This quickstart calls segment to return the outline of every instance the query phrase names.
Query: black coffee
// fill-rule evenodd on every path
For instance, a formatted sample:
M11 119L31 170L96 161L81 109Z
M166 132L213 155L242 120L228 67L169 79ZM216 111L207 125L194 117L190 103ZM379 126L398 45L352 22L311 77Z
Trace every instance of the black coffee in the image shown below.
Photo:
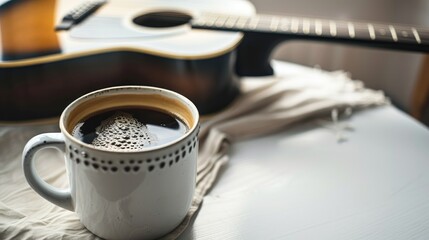
M165 144L181 137L188 131L188 127L178 118L171 114L164 112L146 108L131 107L105 111L94 115L78 123L74 128L72 135L76 138L86 143L91 144L95 147L108 150L131 151L141 150L145 148Z

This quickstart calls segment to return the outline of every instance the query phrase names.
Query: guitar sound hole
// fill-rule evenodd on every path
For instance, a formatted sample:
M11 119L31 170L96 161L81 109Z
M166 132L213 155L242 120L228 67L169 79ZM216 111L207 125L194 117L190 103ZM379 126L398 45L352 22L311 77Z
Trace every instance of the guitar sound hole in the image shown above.
M165 12L153 12L142 15L134 18L133 21L135 24L146 27L157 28L165 28L179 26L185 24L187 24L192 18L192 17L186 14L179 12L167 11L163 11Z

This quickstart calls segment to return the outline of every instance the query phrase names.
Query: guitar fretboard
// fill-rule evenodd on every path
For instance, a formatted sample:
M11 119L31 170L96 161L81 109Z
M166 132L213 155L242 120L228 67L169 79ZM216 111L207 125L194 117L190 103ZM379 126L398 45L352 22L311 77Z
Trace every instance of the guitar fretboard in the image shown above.
M281 35L293 39L301 39L344 42L368 45L372 45L390 48L416 51L429 52L429 30L424 28L377 23L352 22L346 21L337 21L321 19L275 16L271 15L258 15L250 17L243 17L227 15L210 14L206 14L190 22L193 28L233 31L237 31Z

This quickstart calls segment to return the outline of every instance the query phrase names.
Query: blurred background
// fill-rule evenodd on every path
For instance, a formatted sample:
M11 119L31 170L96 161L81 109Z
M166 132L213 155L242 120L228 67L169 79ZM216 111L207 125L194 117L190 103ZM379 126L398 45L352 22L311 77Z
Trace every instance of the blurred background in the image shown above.
M344 70L351 73L353 79L362 80L368 88L383 90L397 107L409 113L412 111L412 98L417 82L421 77L425 55L416 53L383 50L343 45L302 41L292 41L281 44L274 52L274 58L310 66L318 65L325 70ZM429 0L413 0L409 1L399 0L322 0L308 0L304 1L298 0L250 0L255 6L258 13L288 15L314 17L343 20L362 20L370 22L382 22L410 24L429 27ZM429 115L426 120L429 123Z

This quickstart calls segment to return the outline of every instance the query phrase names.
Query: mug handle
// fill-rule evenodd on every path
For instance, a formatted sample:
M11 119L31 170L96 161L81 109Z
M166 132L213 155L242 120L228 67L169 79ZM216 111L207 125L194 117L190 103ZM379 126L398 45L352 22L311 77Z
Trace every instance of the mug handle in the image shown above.
M36 136L29 140L26 145L23 151L22 160L22 165L25 177L30 186L40 195L47 200L61 207L74 212L74 208L72 200L70 189L59 189L52 186L47 183L37 174L34 161L34 157L37 152L42 149L47 148L56 148L65 153L65 145L64 138L62 133L45 133Z

